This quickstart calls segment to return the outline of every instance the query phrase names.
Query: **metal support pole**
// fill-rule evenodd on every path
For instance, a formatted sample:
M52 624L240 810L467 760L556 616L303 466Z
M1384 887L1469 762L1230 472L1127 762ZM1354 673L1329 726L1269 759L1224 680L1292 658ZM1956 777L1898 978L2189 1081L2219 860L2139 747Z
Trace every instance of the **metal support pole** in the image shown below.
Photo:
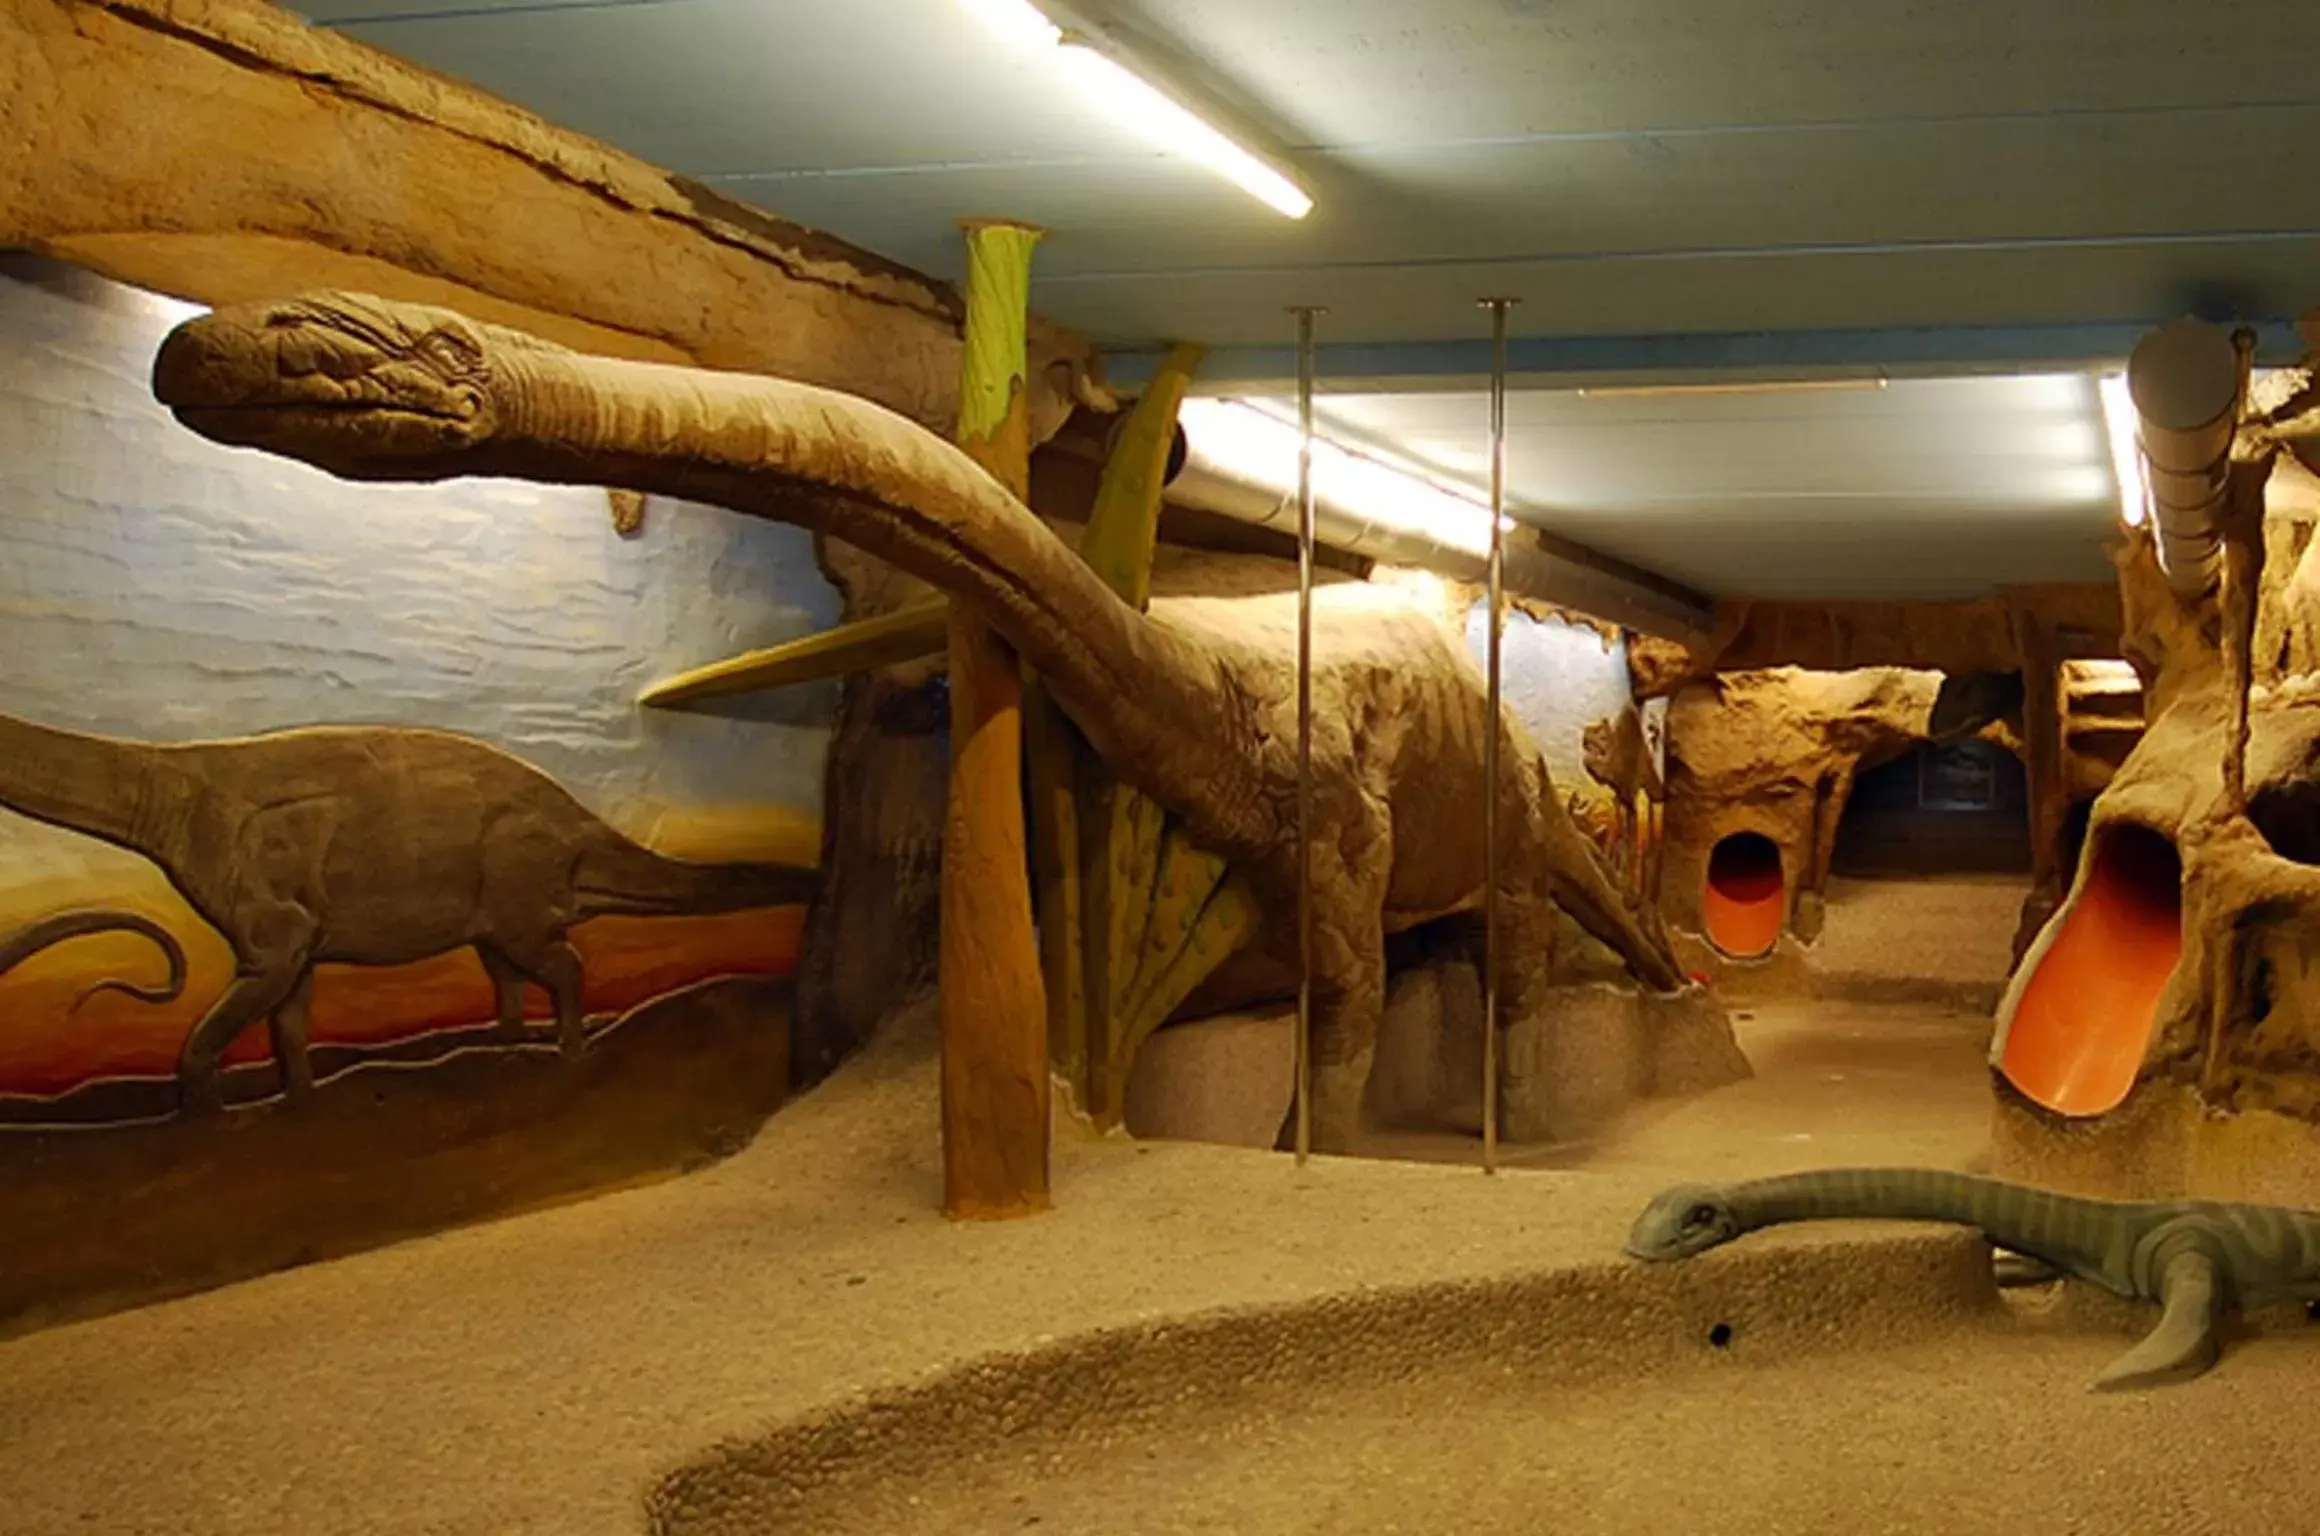
M1483 1172L1488 1175L1496 1173L1498 1152L1499 1087L1500 895L1501 740L1502 732L1503 531L1506 484L1506 395L1508 310L1516 300L1492 297L1481 302L1492 315L1493 345L1490 391L1491 483L1487 584L1486 709L1483 774L1484 871L1483 1060Z
M1299 984L1296 1028L1295 1161L1301 1167L1310 1156L1312 1132L1313 1029L1312 1022L1313 923L1311 893L1312 589L1315 547L1315 500L1312 472L1314 365L1314 323L1320 307L1296 306L1299 426L1299 579L1297 694L1297 827Z

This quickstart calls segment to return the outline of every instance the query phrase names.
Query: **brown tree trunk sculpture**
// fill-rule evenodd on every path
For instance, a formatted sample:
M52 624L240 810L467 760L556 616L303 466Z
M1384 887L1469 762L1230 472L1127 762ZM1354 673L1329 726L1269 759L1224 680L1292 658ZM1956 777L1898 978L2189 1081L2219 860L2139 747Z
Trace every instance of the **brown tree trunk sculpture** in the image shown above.
M1022 797L1022 687L1017 656L980 618L954 604L949 623L952 756L941 889L940 992L945 1213L984 1220L1031 1214L1049 1205L1049 1080L1046 1006L1033 927ZM1029 445L1024 373L1029 261L1039 232L1009 223L968 227L967 328L959 439L969 456L1020 498L1027 490Z

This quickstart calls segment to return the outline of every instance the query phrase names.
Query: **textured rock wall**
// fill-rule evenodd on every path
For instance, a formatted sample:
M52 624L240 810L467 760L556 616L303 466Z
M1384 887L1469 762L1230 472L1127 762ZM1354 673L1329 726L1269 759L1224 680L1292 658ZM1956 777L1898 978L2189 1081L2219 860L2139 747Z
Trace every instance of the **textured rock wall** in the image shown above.
M2033 613L2056 640L2060 655L2117 656L2122 621L2119 591L2108 585L2011 586L1990 599L1955 602L1899 603L1730 600L1720 604L1714 634L1697 645L1641 636L1630 647L1630 666L1639 697L1666 697L1721 672L1793 667L1822 671L1896 667L1954 673L2016 670L2024 665L2018 618Z
M1710 682L1692 685L1670 702L1667 732L1668 798L1661 904L1671 923L1697 933L1701 920L1700 904L1710 853L1720 840L1740 832L1760 832L1780 849L1793 918L1798 893L1817 890L1854 777L1922 741L1942 681L1937 673L1888 667L1830 673L1784 668L1722 674Z

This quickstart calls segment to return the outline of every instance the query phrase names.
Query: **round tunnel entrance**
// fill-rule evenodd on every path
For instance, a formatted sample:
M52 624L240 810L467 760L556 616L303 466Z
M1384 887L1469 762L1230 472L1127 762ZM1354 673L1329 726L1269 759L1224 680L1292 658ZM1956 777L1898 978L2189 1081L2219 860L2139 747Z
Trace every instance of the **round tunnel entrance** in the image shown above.
M2101 1115L2123 1102L2140 1073L2161 997L2181 950L2181 863L2172 840L2143 826L2120 822L2102 829L2093 839L2083 883L2018 998L1999 1066L2007 1079L2036 1103L2067 1116Z
M1776 943L1785 918L1785 879L1779 847L1763 833L1744 831L1727 835L1714 846L1709 859L1702 904L1703 927L1710 942L1723 954L1736 958L1756 958L1769 952Z

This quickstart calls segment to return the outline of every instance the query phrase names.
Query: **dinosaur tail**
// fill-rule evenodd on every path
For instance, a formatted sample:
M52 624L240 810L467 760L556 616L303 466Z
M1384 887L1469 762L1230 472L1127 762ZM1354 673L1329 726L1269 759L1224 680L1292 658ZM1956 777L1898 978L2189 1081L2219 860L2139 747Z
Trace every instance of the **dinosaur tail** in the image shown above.
M1743 1231L1806 1219L1884 1219L1937 1221L1977 1227L1997 1246L2042 1258L2079 1274L2101 1273L2113 1268L2122 1242L2132 1245L2135 1205L2076 1197L1968 1174L1919 1168L1849 1168L1820 1170L1734 1184L1722 1190Z
M1548 849L1549 886L1558 905L1592 936L1616 953L1640 983L1663 993L1680 991L1687 981L1654 908L1628 895L1606 870L1595 846L1582 832L1566 808L1552 798L1552 782L1541 763L1537 771L1541 791L1536 833Z
M624 840L606 840L583 853L574 882L589 915L702 915L802 903L812 900L821 886L819 871L770 864L706 864L673 859Z
M160 950L168 963L168 980L157 988L119 979L102 980L83 991L73 1006L76 1010L95 994L112 989L150 1004L165 1004L181 996L187 979L187 960L181 945L164 927L139 914L120 910L94 909L57 914L0 937L0 975L46 949L72 939L112 932L134 933L148 939Z

